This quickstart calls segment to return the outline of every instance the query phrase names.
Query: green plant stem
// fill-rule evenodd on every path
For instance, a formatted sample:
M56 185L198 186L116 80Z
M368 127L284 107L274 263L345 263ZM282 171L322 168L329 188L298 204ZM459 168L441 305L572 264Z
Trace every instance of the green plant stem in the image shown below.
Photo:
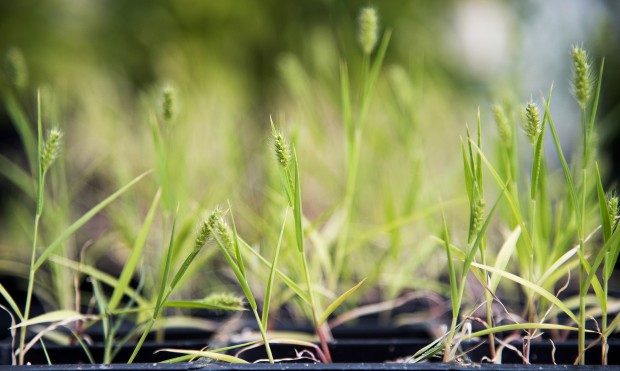
M260 316L256 307L253 307L252 310L256 320L256 322L259 327L259 331L263 340L268 359L271 364L273 364L274 360L267 336L266 330L262 324L262 321Z
M316 333L319 338L322 350L325 355L327 363L332 363L331 354L328 347L327 340L323 327L320 325L317 311L317 307L314 292L312 288L311 280L306 257L304 252L302 250L301 254L302 264L304 272L307 287L309 295L312 317Z
M42 157L43 153L43 135L42 124L41 97L40 90L37 94L37 196L33 236L33 241L31 251L31 259L29 271L28 285L25 306L23 316L23 321L26 322L29 318L31 302L33 294L36 268L35 269L36 259L36 251L38 239L38 231L43 208L44 198L44 184L45 174ZM27 331L27 326L23 325L20 330L19 353L19 364L24 365L24 359L25 343Z

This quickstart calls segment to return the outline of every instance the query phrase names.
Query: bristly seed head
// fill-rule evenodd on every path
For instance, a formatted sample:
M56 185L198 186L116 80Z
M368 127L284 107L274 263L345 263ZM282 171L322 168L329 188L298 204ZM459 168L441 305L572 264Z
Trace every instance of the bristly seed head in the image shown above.
M608 214L609 220L612 228L612 232L614 230L617 224L618 211L619 205L619 201L618 197L614 194L609 197L608 202Z
M213 212L209 218L208 222L207 222L212 234L218 236L225 247L232 251L234 247L234 244L231 231L227 224L223 218L223 213L220 208L216 208Z
M162 91L161 98L161 104L162 116L165 121L170 121L175 116L177 107L176 100L176 92L174 88L170 85L165 85Z
M6 51L5 58L5 65L6 73L8 77L10 82L18 89L23 89L27 86L28 82L28 70L25 58L20 49L13 47Z
M492 107L492 111L496 122L500 138L506 147L510 147L512 144L512 131L506 114L504 109L501 105L497 104Z
M274 150L278 161L283 168L288 168L290 164L291 160L291 155L288 143L286 141L281 133L277 129L273 129L273 136Z
M213 227L216 223L217 219L221 218L221 211L219 208L215 208L206 220L201 223L200 228L196 236L194 245L194 249L200 249L212 238L213 234Z
M472 209L473 214L472 217L472 226L471 224L472 234L477 234L481 229L484 223L485 217L485 213L486 203L483 198L478 198L475 202Z
M46 172L57 158L61 148L63 132L56 128L52 128L49 133L48 140L45 142L41 156L41 164L43 172Z
M207 304L212 305L218 307L222 307L222 309L235 310L244 310L244 303L243 298L232 294L226 293L215 293L209 295L202 300Z
M573 75L572 88L576 99L581 109L585 110L590 100L593 83L591 73L591 66L587 52L581 47L573 46L571 53L573 62Z
M524 119L524 130L531 143L534 145L541 131L541 121L539 112L538 107L532 100L525 106Z
M378 38L378 32L379 24L377 10L373 7L366 7L361 9L358 20L359 24L359 42L365 55L370 55L376 46Z

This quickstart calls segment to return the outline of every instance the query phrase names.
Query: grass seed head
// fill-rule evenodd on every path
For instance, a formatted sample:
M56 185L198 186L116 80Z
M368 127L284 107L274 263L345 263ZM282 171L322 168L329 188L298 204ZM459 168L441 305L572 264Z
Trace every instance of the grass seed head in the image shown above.
M473 234L477 234L481 229L484 223L485 217L485 213L486 203L483 198L478 198L475 202L473 206L473 210L472 226L471 226Z
M243 298L232 294L226 293L215 293L209 295L203 299L204 303L219 307L227 308L233 310L244 310L244 303Z
M5 55L5 67L6 73L10 82L18 89L23 89L27 86L28 82L28 70L25 58L20 49L13 47L8 49Z
M162 116L165 121L170 121L175 116L177 107L176 100L176 92L174 88L170 85L166 85L162 90L161 99L161 104Z
M615 229L617 222L619 202L618 196L614 194L609 197L608 202L608 215L611 226L612 226L612 230Z
M273 132L273 136L274 150L278 161L283 168L287 168L290 166L291 158L291 154L289 146L282 134L276 129Z
M52 128L49 133L48 140L45 142L41 156L41 160L42 168L44 172L48 170L57 158L60 152L62 143L62 138L63 134L62 131L56 128Z
M504 109L501 105L497 104L492 107L492 110L496 123L501 141L503 142L505 146L510 147L512 142L512 131L509 123L508 118Z
M525 106L524 119L524 130L531 143L534 145L541 131L541 121L539 112L537 104L531 101Z
M207 223L210 229L212 234L216 234L221 240L225 247L232 251L234 245L231 231L227 224L223 218L223 213L220 208L216 208L212 213Z
M581 47L574 45L571 52L573 64L573 75L572 88L576 99L581 109L585 110L590 100L593 82L592 79L591 64L587 52Z
M358 20L359 24L359 42L365 55L370 55L376 46L378 39L378 32L379 24L377 10L373 7L366 7L361 9Z

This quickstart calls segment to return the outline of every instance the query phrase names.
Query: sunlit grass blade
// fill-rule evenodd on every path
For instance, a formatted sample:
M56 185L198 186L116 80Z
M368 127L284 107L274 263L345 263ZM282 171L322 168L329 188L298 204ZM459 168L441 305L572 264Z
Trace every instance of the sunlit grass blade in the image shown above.
M336 309L363 284L366 279L364 279L350 289L348 290L336 299L326 308L321 316L318 321L319 325L323 324Z
M506 325L501 325L474 332L464 338L467 339L471 339L488 335L494 333L522 330L539 329L569 331L576 331L580 330L576 327L547 323L538 323L521 323Z
M494 267L499 270L505 270L506 267L512 255L515 251L518 240L521 234L521 227L517 226L506 239L499 252L497 255L495 262ZM489 287L491 292L495 293L500 281L501 276L495 273L491 275Z
M158 349L155 353L164 352L168 352L172 353L190 355L199 357L203 357L213 359L219 361L231 363L236 364L245 364L250 363L240 358L224 354L214 352L210 351L200 351L180 349L166 348L162 349Z
M19 307L14 300L10 294L0 282L0 294L6 301L14 312L15 315L21 320L23 320L23 316L21 311Z
M554 295L540 286L534 283L509 272L485 265L483 265L472 261L471 265L484 270L488 271L492 273L496 273L503 277L513 281L537 293L555 305L577 323L579 323L576 315L559 299Z
M442 207L441 213L442 219L442 228L443 240L446 252L447 258L448 267L448 271L450 286L451 298L453 317L458 317L458 313L460 308L460 303L458 299L458 293L459 291L456 271L452 257L450 242L450 238L444 211Z
M64 242L79 229L103 209L128 190L134 185L151 172L147 171L134 179L126 185L102 201L92 208L61 233L42 253L37 260L33 267L35 271L58 249L61 247L63 242Z
M247 281L234 259L230 254L227 248L216 233L213 236L216 242L220 249L239 284L247 299L253 311L257 309L257 304Z
M97 316L91 315L84 315L80 313L73 310L66 310L58 310L50 311L38 316L34 317L15 325L14 327L17 328L26 326L30 326L38 324L71 320L78 320L91 318L97 318Z
M155 216L156 210L160 200L161 190L158 190L154 197L142 227L137 237L134 242L130 255L125 264L108 304L110 310L114 310L119 304L125 290L133 276L137 266L143 256L143 252L150 229Z

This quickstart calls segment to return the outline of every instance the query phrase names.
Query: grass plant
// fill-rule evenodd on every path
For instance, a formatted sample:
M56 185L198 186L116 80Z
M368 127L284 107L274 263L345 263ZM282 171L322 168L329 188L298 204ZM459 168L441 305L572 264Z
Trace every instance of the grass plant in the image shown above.
M278 362L271 345L284 344L312 349L312 359L331 363L332 327L413 301L440 297L450 316L444 332L408 360L419 363L439 356L443 362L462 361L470 340L486 339L490 362L500 362L503 349L516 350L526 364L531 361L530 350L544 335L554 340L573 333L579 341L575 363L585 365L588 347L601 342L603 364L608 364L609 338L619 328L618 299L613 297L614 268L620 254L619 197L605 186L605 168L597 152L597 115L605 62L595 74L593 61L582 46L572 47L572 89L580 114L580 147L569 151L560 141L552 110L553 82L547 94L519 106L511 102L494 105L491 110L498 136L491 143L485 110L478 109L475 126L467 127L456 151L446 150L457 138L424 123L455 118L447 112L461 108L456 102L431 103L452 87L438 69L423 62L386 65L392 32L381 30L377 7L365 7L357 16L357 49L334 64L311 70L293 55L282 56L278 67L294 101L292 121L277 114L277 120L256 118L256 127L244 135L234 125L236 118L208 117L218 125L202 125L205 115L180 109L202 105L187 81L157 87L132 108L137 123L133 128L118 127L105 134L125 154L135 145L146 160L141 164L113 163L105 156L91 173L66 156L79 133L57 129L45 130L57 118L45 108L54 101L39 90L36 100L36 125L29 118L27 61L17 48L8 51L4 105L24 149L24 163L0 154L0 173L25 196L12 223L26 230L28 248L0 261L0 272L23 278L27 285L24 303L18 302L10 289L0 284L0 294L15 322L11 328L17 341L14 364L26 364L29 349L56 340L80 345L90 362L116 363L121 346L133 346L128 362L133 364L151 334L161 341L176 317L196 310L237 311L254 319L258 330L238 344L197 350L161 349L177 355L168 362L190 361L200 357L231 363L246 363L242 352L263 346L269 363ZM310 323L315 335L279 333L276 318L287 310L293 320ZM87 330L95 325L103 329L104 357L98 361L91 353ZM91 183L114 184L115 190L93 202L79 197ZM42 301L46 313L33 315L34 299ZM196 226L200 210L214 210ZM108 254L115 265L97 264ZM99 229L107 230L84 240L83 235ZM225 210L211 206L230 198ZM337 52L326 52L326 60L337 61ZM136 177L133 168L153 168ZM521 350L508 343L515 338L523 343ZM437 143L426 137L437 130ZM125 322L133 324L128 332L120 328ZM261 148L257 156L245 146ZM194 326L202 319L191 317L189 321ZM437 153L447 157L444 167ZM554 145L549 154L545 142Z

